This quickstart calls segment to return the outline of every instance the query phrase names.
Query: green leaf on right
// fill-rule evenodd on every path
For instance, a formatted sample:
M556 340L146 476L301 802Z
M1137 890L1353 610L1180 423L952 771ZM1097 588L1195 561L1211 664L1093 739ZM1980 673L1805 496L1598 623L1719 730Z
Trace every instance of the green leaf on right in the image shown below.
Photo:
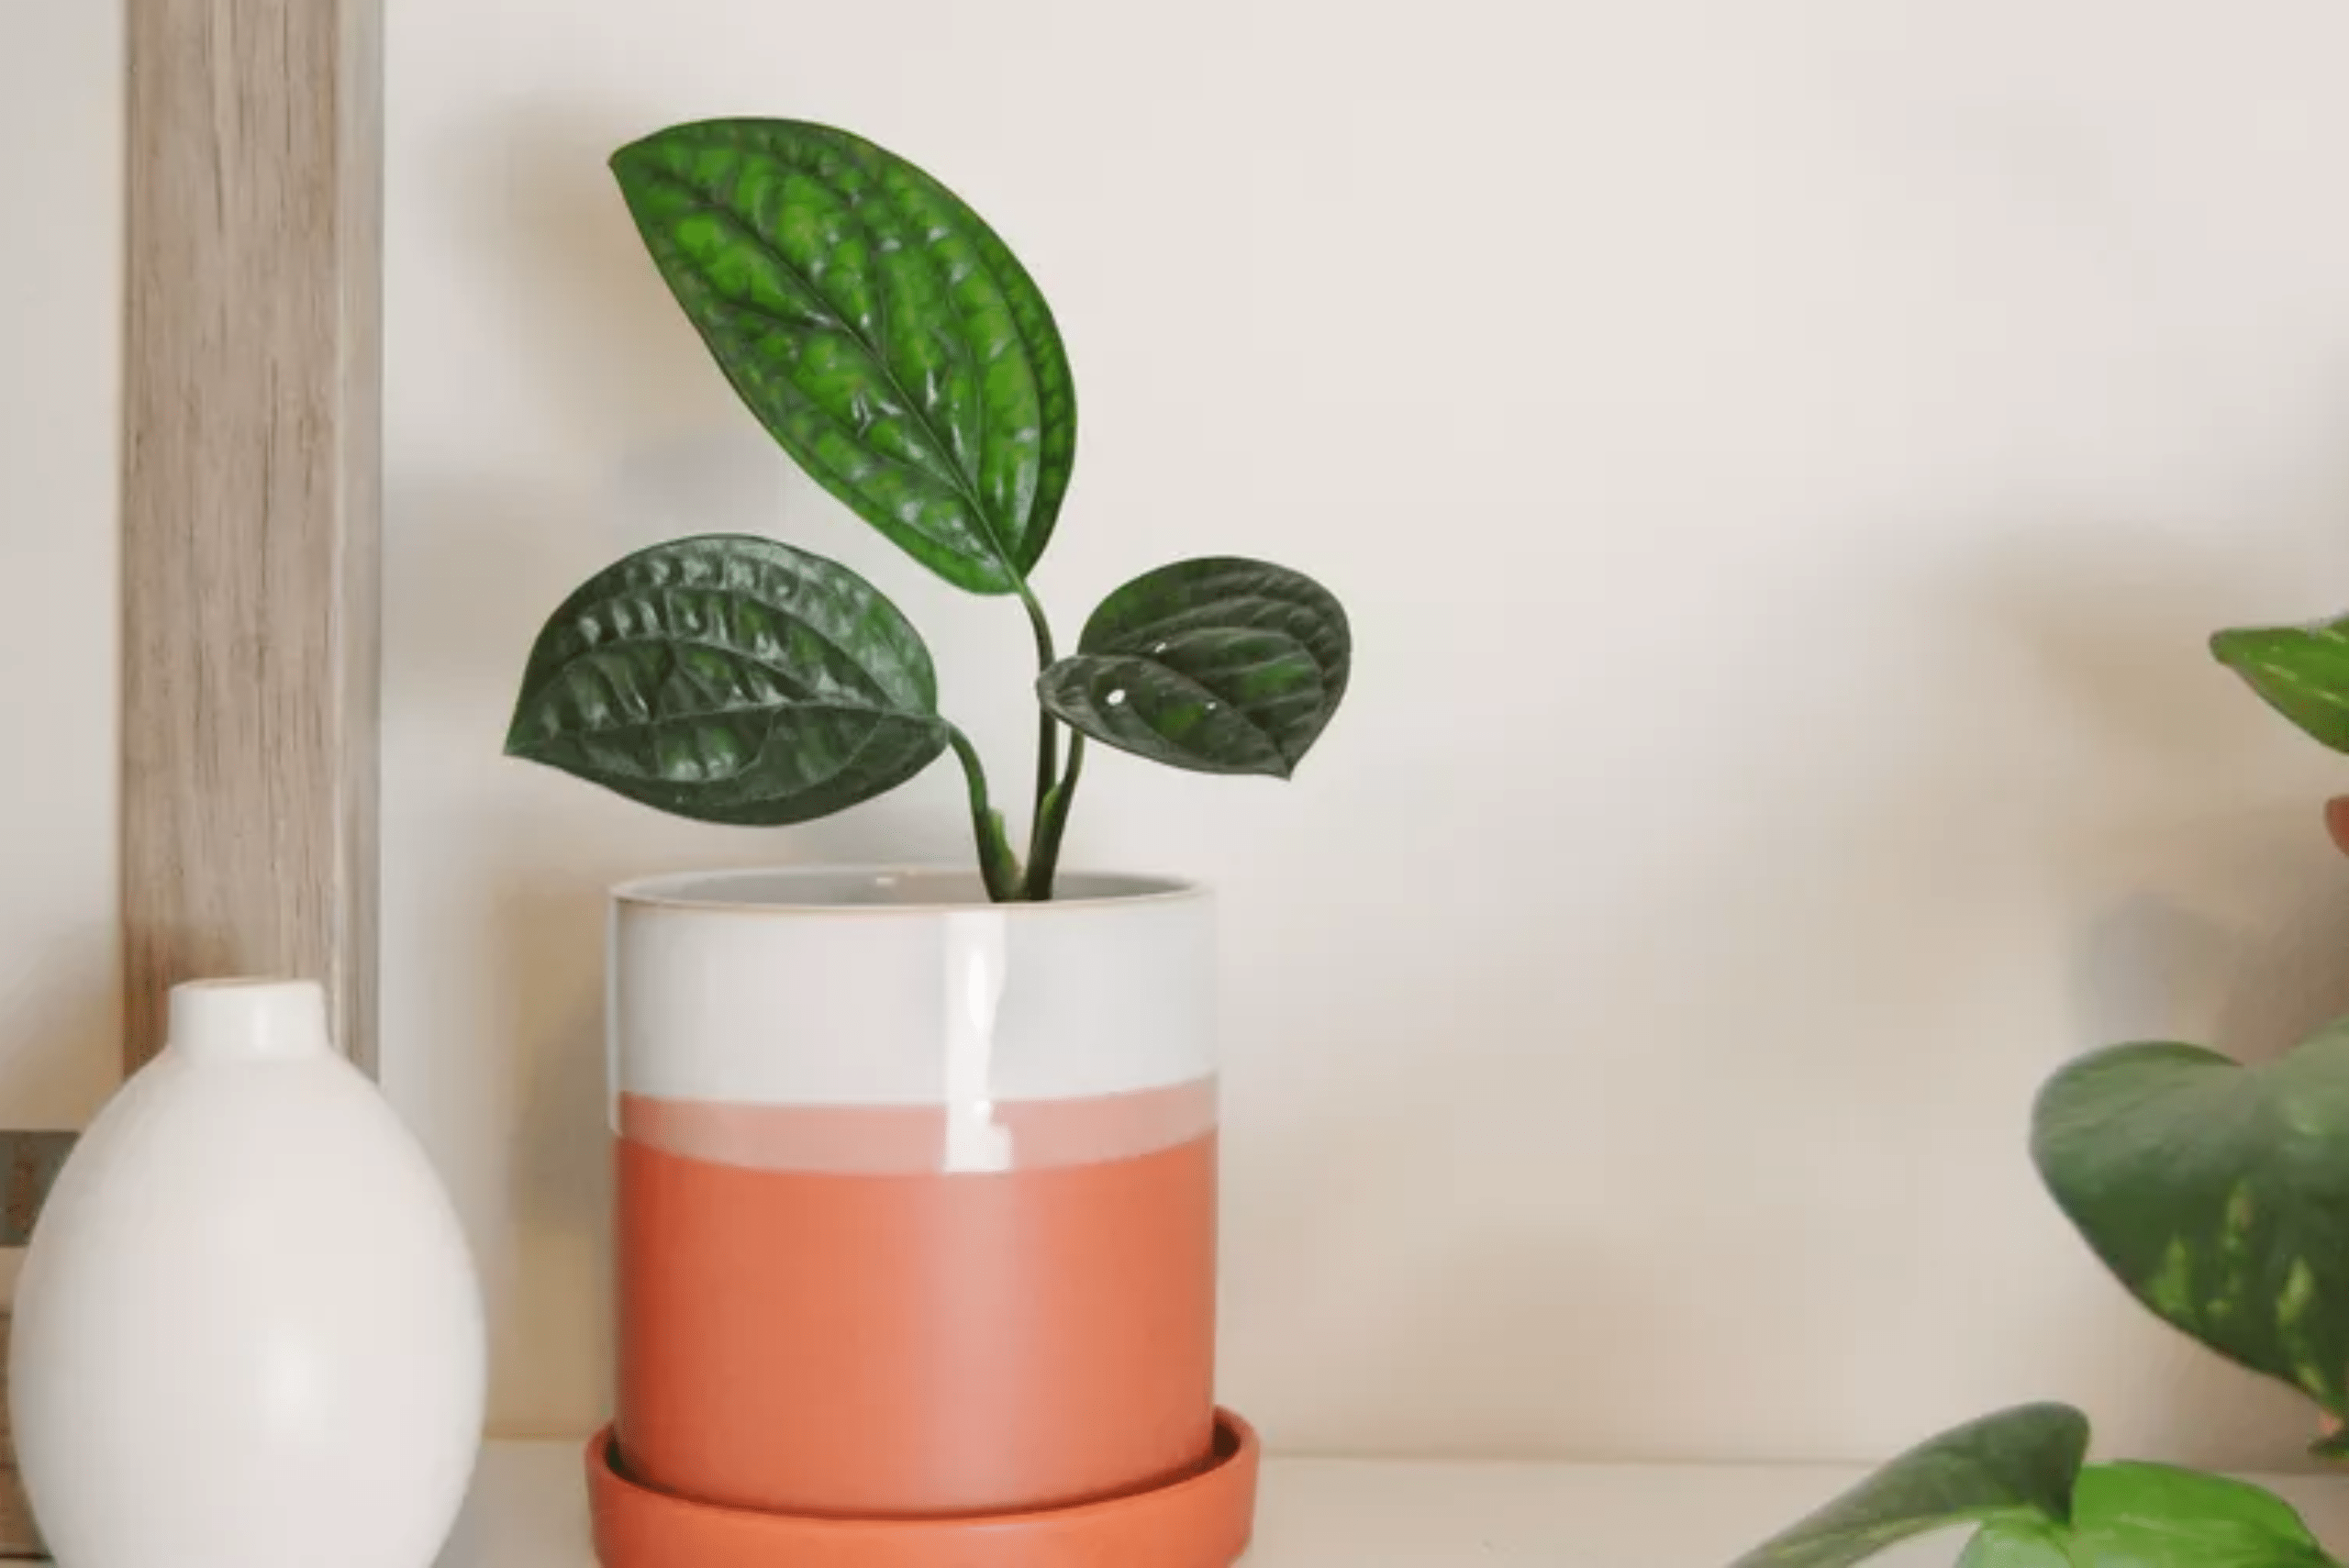
M906 160L847 131L796 120L734 118L674 125L618 150L610 164L635 224L662 277L741 401L810 477L938 575L974 593L1015 593L1050 539L1073 471L1076 435L1075 392L1062 339L1042 294L1003 240L953 192Z
M2065 1544L2070 1538L2067 1528L2041 1519L1997 1520L1984 1526L1968 1543L1955 1568L2080 1568Z
M1270 562L1227 557L1183 561L1144 574L1110 594L1087 622L1076 654L1052 664L1037 680L1038 697L1047 710L1085 735L1158 762L1201 773L1289 776L1336 713L1350 677L1351 635L1347 616L1335 597L1309 577Z
M1959 1568L2337 1568L2294 1510L2274 1494L2232 1479L2156 1464L2124 1462L2090 1466L2078 1476L2070 1525L2025 1518L1987 1524L1960 1560Z
M1932 1438L1891 1461L1865 1481L1735 1562L1731 1568L1848 1568L1906 1539L1965 1522L2009 1518L2061 1522L2068 1518L2089 1438L2088 1421L2078 1410L2057 1404L2033 1404L1986 1416ZM2029 1560L2019 1558L2002 1568L2023 1568Z
M948 745L951 729L937 714L934 668L919 634L882 594L845 566L761 537L704 536L655 546L628 557L583 584L548 619L530 653L507 740L507 753L549 765L674 815L721 824L775 826L820 817L889 790L924 769Z
M2032 1152L2051 1195L2105 1264L2150 1310L2221 1355L2298 1388L2336 1417L2349 1413L2349 1020L2323 1029L2277 1061L2250 1068L2199 1046L2162 1042L2126 1044L2090 1053L2062 1069L2039 1094L2032 1118Z
M2334 751L2349 751L2349 617L2309 625L2227 629L2215 635L2210 642L2214 658L2237 673L2261 698L2313 739Z

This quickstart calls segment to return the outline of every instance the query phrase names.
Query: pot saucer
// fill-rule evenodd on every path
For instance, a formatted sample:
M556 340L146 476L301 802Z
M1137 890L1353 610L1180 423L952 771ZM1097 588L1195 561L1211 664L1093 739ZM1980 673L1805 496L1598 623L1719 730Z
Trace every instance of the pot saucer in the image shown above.
M608 1427L591 1440L585 1454L596 1551L603 1568L1230 1568L1246 1549L1252 1533L1260 1450L1256 1433L1235 1414L1218 1410L1213 1453L1201 1467L1169 1482L1137 1492L1058 1508L978 1516L876 1519L806 1517L705 1505L640 1485L618 1471L617 1444Z

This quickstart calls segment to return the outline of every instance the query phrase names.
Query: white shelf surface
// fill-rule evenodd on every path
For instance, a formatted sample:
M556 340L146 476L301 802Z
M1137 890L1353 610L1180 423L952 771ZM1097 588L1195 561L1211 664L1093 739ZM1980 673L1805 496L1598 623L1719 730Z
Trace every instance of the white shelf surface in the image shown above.
M1859 1468L1518 1464L1273 1458L1264 1465L1256 1543L1245 1568L1724 1568L1740 1552L1858 1479ZM584 1510L580 1443L495 1443L486 1451L469 1506L439 1568L595 1568ZM2294 1503L2336 1555L2349 1547L2349 1476L2263 1478ZM1951 1568L1964 1541L1955 1535L1909 1544L1877 1560L1883 1568Z

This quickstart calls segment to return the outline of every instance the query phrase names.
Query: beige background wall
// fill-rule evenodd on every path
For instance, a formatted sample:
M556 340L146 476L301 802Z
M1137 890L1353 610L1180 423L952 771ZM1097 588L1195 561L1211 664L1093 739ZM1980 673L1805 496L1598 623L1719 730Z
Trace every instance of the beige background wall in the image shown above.
M116 883L117 461L119 423L122 39L120 0L12 0L0 6L0 195L9 216L0 223L0 1122L11 1126L77 1125L117 1082L120 1061Z
M767 837L678 825L497 756L512 682L538 620L578 578L628 548L689 530L764 528L849 559L901 597L943 654L947 698L1009 775L1025 754L1023 629L1003 605L956 599L801 483L736 406L644 262L601 163L618 142L669 120L741 111L831 119L918 157L991 216L1040 275L1068 328L1085 409L1079 478L1040 587L1070 628L1109 585L1174 553L1243 549L1310 568L1350 599L1362 647L1355 697L1292 787L1197 779L1107 759L1087 783L1074 859L1198 873L1228 895L1228 1395L1290 1449L1533 1455L1870 1455L2001 1400L2060 1395L2093 1407L2112 1447L2247 1462L2292 1453L2297 1417L2139 1319L2050 1214L2021 1154L2031 1092L2075 1051L2150 1031L2268 1050L2349 1002L2349 875L2316 838L2315 801L2349 773L2264 718L2201 654L2212 626L2349 604L2348 11L2332 0L1275 0L774 6L763 0L399 0L390 24L387 1080L452 1179L494 1280L502 1426L574 1431L600 1410L604 1358L598 888L621 873L727 862L965 852L950 771L827 826ZM0 424L86 510L95 434ZM15 460L7 550L61 514ZM11 288L0 309L54 332Z

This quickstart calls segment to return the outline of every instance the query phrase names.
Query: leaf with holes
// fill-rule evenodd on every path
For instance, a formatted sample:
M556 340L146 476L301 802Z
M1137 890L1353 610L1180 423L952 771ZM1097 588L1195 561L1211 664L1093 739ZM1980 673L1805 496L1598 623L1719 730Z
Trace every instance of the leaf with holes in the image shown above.
M590 579L548 619L531 651L507 742L507 752L562 770L661 810L717 824L782 825L820 817L885 792L919 773L947 746L952 730L937 714L934 670L923 640L896 607L862 578L837 563L763 538L707 535L645 549Z
M2349 617L2302 626L2230 629L2211 639L2212 655L2244 679L2255 694L2313 739L2334 751L2349 751Z
M2063 1069L2041 1092L2033 1116L2032 1154L2054 1197L2104 1262L2153 1312L2224 1356L2299 1388L2337 1417L2349 1412L2349 1020L2327 1028L2274 1063L2247 1068L2218 1053L2183 1043L2135 1043L2097 1051Z
M1152 760L1193 771L1288 776L1333 717L1348 683L1352 643L1346 614L1330 593L1300 573L1265 562L1232 557L1174 562L1127 584L1101 603L1082 633L1079 653L1054 663L1039 677L1038 694L1047 710L1085 735Z
M2088 1445L2089 1425L2080 1411L2060 1404L2034 1404L1998 1411L1943 1433L1895 1458L1864 1481L1768 1541L1737 1559L1731 1568L1849 1568L1905 1540L1952 1526L1993 1519L2064 1521L2071 1515L2073 1492Z
M610 161L627 206L662 277L741 400L797 463L837 498L941 577L974 593L1016 592L1049 541L1073 469L1077 413L1069 365L1052 312L1030 275L991 228L947 187L898 156L840 129L784 119L724 119L674 126L618 150Z

